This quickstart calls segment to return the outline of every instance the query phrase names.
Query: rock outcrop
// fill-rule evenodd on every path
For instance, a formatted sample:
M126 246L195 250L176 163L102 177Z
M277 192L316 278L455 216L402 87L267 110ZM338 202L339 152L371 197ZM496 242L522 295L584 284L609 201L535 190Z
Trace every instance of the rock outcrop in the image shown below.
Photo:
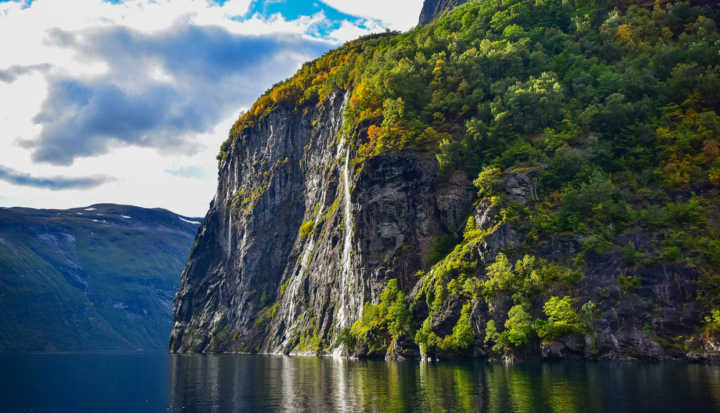
M697 271L684 265L658 264L634 266L620 252L597 252L585 254L584 276L578 283L568 288L554 289L553 293L539 292L546 299L534 300L538 303L545 302L551 295L579 291L584 300L595 303L593 326L590 331L539 341L537 351L524 347L520 352L504 355L516 359L540 358L555 359L589 359L622 360L642 359L665 360L687 358L708 360L716 357L711 337L705 337L702 344L687 343L696 347L705 346L707 351L701 354L686 354L680 345L670 343L667 337L678 337L691 341L701 317L701 308L696 299ZM525 222L504 222L501 204L493 200L502 196L504 206L513 203L532 207L538 200L534 180L540 170L533 168L522 168L504 172L501 176L497 195L476 200L470 218L475 227L485 233L479 242L472 244L472 259L479 263L481 279L488 277L483 270L494 263L498 253L512 251L521 246L527 234ZM518 291L507 291L490 300L472 299L471 319L474 337L480 338L472 352L477 357L488 357L488 346L479 345L485 341L487 323L494 318L498 326L506 317L514 301L512 297ZM547 240L541 249L532 252L535 257L552 262L569 262L583 250L583 238L575 235L558 235ZM451 335L460 315L461 302L456 298L448 298L439 309L431 315L431 330L439 336ZM638 233L623 241L641 248L652 248L648 234ZM414 299L423 292L423 280L414 287L410 298ZM618 281L618 275L633 272L632 281ZM542 306L535 304L529 311L535 313L542 313ZM453 356L451 351L443 356Z
M498 253L520 247L526 234L522 224L502 222L502 208L490 198L477 199L472 182L462 173L440 178L434 158L428 152L414 151L377 156L359 163L342 133L343 112L349 93L337 92L319 107L305 111L277 110L234 140L226 160L221 161L218 190L200 229L175 299L175 319L170 342L170 352L245 352L315 354L331 352L362 355L363 351L344 347L339 340L362 315L365 303L376 302L388 280L395 278L412 301L424 287L415 273L429 266L426 260L440 236L460 236L469 216L477 228L487 233L474 249L481 269L493 263ZM595 333L584 336L568 336L540 344L537 355L549 358L676 358L684 355L658 344L658 336L692 335L698 315L692 270L683 266L654 265L635 273L643 287L622 291L615 276L624 271L624 259L615 253L589 255L585 277L576 288L584 289L587 298L599 304ZM504 172L499 189L505 201L530 206L538 201L534 181L539 169L527 168ZM536 256L552 261L567 261L581 250L582 239L573 236L548 239ZM502 297L492 302L493 309L480 300L473 303L471 315L475 337L484 337L487 321L510 310L511 299ZM451 334L460 314L461 302L449 298L432 318L432 329L439 334ZM393 359L417 354L415 344L407 340L394 344ZM488 357L487 347L479 345L471 352L477 357ZM642 233L631 240L640 247L649 245ZM653 311L663 311L661 320L652 316ZM513 357L526 358L534 355L518 354Z
M404 288L411 289L416 280L415 275L436 238L461 226L470 209L474 193L471 182L461 173L448 180L438 180L435 160L429 153L411 152L376 157L357 165L352 162L356 155L340 131L348 94L336 93L318 108L302 113L282 110L269 115L258 125L235 140L226 161L221 161L218 191L200 230L175 301L175 321L170 342L171 352L246 351L272 352L302 352L331 347L340 333L360 317L365 302L375 301L389 278L399 278Z

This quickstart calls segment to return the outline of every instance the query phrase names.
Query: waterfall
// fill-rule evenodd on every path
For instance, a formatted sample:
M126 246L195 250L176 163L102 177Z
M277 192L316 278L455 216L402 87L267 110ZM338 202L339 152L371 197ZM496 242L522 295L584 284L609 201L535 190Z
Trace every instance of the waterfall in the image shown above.
M347 315L345 310L346 304L347 286L347 282L351 275L352 269L351 261L352 243L352 206L350 190L350 173L349 169L350 157L350 149L348 148L346 152L345 163L343 169L343 193L344 215L344 238L342 262L342 270L340 290L340 307L338 311L338 323L341 328L347 327Z
M228 227L227 244L227 248L228 256L229 258L232 254L232 211L229 211L228 216Z
M351 264L352 232L352 206L350 192L350 183L349 162L350 148L346 146L346 137L343 133L337 146L336 159L340 159L344 149L346 153L342 174L344 222L344 234L342 264L341 282L339 290L340 298L339 307L337 311L337 327L342 328L347 327L348 321L345 309L346 305L346 293L347 281L352 270ZM333 122L335 133L339 133L342 123L344 111L350 95L348 91L344 96L339 115ZM333 357L338 358L342 357L343 347L342 345L334 349L332 353Z
M348 101L350 93L346 92L343 99L343 102L338 112L340 117L335 118L333 122L334 130L336 134L339 131L343 118L344 111ZM341 139L338 145L336 154L336 158L340 158L345 145L345 141L346 139L344 134L342 134Z

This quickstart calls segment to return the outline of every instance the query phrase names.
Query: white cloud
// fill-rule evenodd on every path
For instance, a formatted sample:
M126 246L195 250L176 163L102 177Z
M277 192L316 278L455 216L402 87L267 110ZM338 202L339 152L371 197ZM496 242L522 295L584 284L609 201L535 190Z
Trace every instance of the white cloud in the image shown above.
M322 2L343 12L352 15L375 19L384 22L386 27L395 30L407 31L417 24L423 0L321 0Z
M378 25L372 21L368 20L365 24L366 28L362 28L354 24L347 21L343 21L340 26L329 34L329 37L334 40L340 42L346 42L371 33L375 33L383 31L383 27Z
M4 127L0 139L0 166L16 175L37 178L56 177L76 181L95 176L112 177L93 189L71 189L56 191L36 187L16 185L7 180L0 180L0 205L46 208L66 208L102 202L110 202L165 208L190 216L203 216L216 187L216 152L241 108L249 106L257 95L277 81L292 74L301 64L329 46L299 47L298 40L311 45L320 35L317 27L328 22L323 13L287 20L280 15L240 17L247 14L251 0L228 0L221 6L209 0L129 0L116 4L101 0L73 0L72 4L56 0L36 0L27 8L23 2L0 2L0 105L0 123ZM76 114L62 107L62 103L76 103L82 99L71 96L65 100L57 98L58 85L71 89L75 84L91 96L104 96L95 92L103 84L132 97L167 86L190 103L178 106L168 106L168 113L176 123L184 119L176 110L194 114L200 108L217 111L189 128L178 138L173 135L182 129L148 129L141 132L155 135L139 140L108 139L63 162L72 166L33 161L34 148L17 142L37 142L50 125L69 125L69 132L88 131L74 126L78 121L61 123ZM162 49L177 32L196 29L204 33L217 29L222 40L284 38L254 69L232 72L227 62L212 62L219 56L208 54L209 62L204 66L201 54L179 53ZM323 40L338 44L368 33L382 31L387 27L403 30L415 26L422 0L362 1L326 0L326 4L348 14L362 18L357 22L344 21ZM171 152L147 143L167 139L186 150ZM131 41L146 48L136 57L122 46ZM218 84L206 73L218 64L221 77L228 84ZM240 63L251 59L239 47L230 57ZM219 47L220 59L229 57ZM192 49L193 41L183 46Z
M112 175L116 180L89 190L78 190L52 191L44 189L13 185L0 180L0 203L6 206L22 206L40 208L68 208L107 202L152 207L161 207L189 216L203 216L215 191L217 164L215 158L218 149L235 119L234 115L217 123L216 127L206 133L197 136L197 140L204 143L206 147L203 151L191 156L164 156L149 148L126 147L117 149L104 155L77 160L70 169L44 164L34 164L27 154L17 157L14 168L32 171L33 175L42 176L53 176L61 174L71 177L82 177L99 173ZM170 174L165 170L174 170L187 165L193 165L204 170L214 171L201 179L197 177L186 177Z

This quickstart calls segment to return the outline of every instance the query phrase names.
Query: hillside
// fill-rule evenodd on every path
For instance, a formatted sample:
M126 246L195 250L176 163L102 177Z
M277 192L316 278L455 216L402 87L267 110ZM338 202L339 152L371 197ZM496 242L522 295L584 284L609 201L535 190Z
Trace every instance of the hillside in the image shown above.
M106 204L65 210L39 210L24 208L0 208L0 314L0 351L64 351L159 350L165 348L171 322L171 301L179 282L179 276L197 230L200 220L183 217L165 210Z
M447 12L429 0L424 8L440 19L406 33L377 35L355 40L302 67L295 76L272 87L237 121L218 156L220 171L217 196L201 227L176 296L170 350L174 352L216 352L329 353L368 357L432 357L637 359L711 359L717 357L720 328L720 104L720 45L718 4L709 1L569 0L470 1Z

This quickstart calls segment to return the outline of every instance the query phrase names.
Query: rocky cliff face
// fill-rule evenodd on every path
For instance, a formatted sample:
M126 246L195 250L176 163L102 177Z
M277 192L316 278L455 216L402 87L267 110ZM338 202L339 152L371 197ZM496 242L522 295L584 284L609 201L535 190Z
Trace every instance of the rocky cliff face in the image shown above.
M582 334L568 334L542 340L538 348L526 348L522 351L506 354L505 358L588 359L625 360L640 358L660 360L684 358L699 359L714 357L713 340L693 338L702 309L696 299L696 288L697 271L685 265L661 263L635 266L624 254L607 251L587 254L582 278L572 285L545 284L539 298L533 298L529 312L542 312L542 306L538 304L559 293L575 293L596 304L593 311L593 329ZM518 250L527 235L524 222L506 222L502 217L503 204L534 206L538 201L535 180L539 170L532 168L508 171L502 174L497 195L477 200L469 218L471 225L483 233L478 242L464 242L470 249L469 255L463 259L479 263L487 271L481 278L489 277L488 271L496 262L499 253ZM477 357L491 358L487 325L492 320L499 326L511 309L521 287L499 292L489 300L471 299L470 323L474 336L479 338L467 352ZM569 234L559 235L546 240L541 248L532 252L535 257L553 262L566 262L582 251L585 237ZM459 296L447 298L440 308L430 314L431 329L439 336L452 335L461 313L462 301ZM409 297L415 301L430 289L438 283L432 273L442 271L442 265L437 265L415 287ZM670 345L665 337L683 337L689 345L706 349L704 354L684 353L680 346ZM633 233L624 242L652 250L651 241L647 233ZM617 274L634 274L632 282L618 282ZM504 199L501 203L491 200L494 196Z
M235 141L226 160L221 162L218 190L210 210L200 230L175 301L175 321L170 342L171 352L243 351L278 352L299 352L331 347L342 332L361 316L365 302L375 301L389 278L399 278L406 289L412 288L418 270L437 236L456 229L465 221L473 196L472 183L461 173L444 182L438 181L435 160L428 153L414 152L376 157L362 164L353 165L354 151L340 132L348 94L336 93L319 107L299 114L284 109L274 112Z
M416 276L417 271L430 265L425 261L440 237L461 234L469 217L477 228L487 233L471 250L481 269L493 264L498 253L520 247L526 235L522 223L505 223L501 218L502 208L489 198L477 199L473 185L461 172L449 177L438 177L436 162L427 152L412 152L379 156L353 165L354 151L340 131L348 93L336 93L321 106L301 113L283 109L274 112L234 141L226 160L221 161L218 190L210 210L201 227L175 299L175 319L170 342L170 352L250 352L304 354L330 353L362 354L364 350L344 347L340 340L355 321L361 319L365 302L376 302L389 279L396 278L411 301L422 302L422 292L437 265L424 280ZM615 276L632 268L618 253L599 254L590 256L583 281L573 287L598 304L594 332L579 336L573 334L543 343L537 354L549 358L596 358L619 359L638 357L665 359L685 356L658 344L659 336L692 335L700 315L695 299L694 270L681 266L655 265L636 272L638 287L620 287ZM509 293L488 303L473 300L471 315L473 333L478 339L471 354L477 357L489 357L488 347L483 344L488 320L504 318L512 304ZM506 202L531 205L538 201L534 180L537 169L504 172L500 192ZM583 237L561 236L549 239L543 248L533 252L540 258L563 263L582 249ZM432 330L439 335L451 334L461 312L461 301L449 297L430 317ZM393 358L418 354L414 343L400 343ZM649 239L637 233L632 240L638 247L649 247ZM534 357L525 353L515 357Z
M659 115L682 101L691 104L685 86L687 66L677 53L673 75L666 70L648 76L664 85L638 92L627 64L644 52L648 61L665 62L667 42L684 51L696 36L705 46L718 42L713 23L715 8L698 8L691 17L680 5L667 12L686 23L667 26L663 12L653 12L653 48L636 47L628 28L651 15L637 8L608 13L616 2L593 11L597 19L578 18L587 12L557 1L514 0L510 2L472 2L426 29L362 38L309 63L294 76L266 93L239 119L220 151L218 191L198 234L174 302L175 319L170 342L170 352L330 353L363 357L436 357L637 359L717 358L720 329L717 222L718 145L706 127L694 124L696 109ZM703 82L693 94L704 96L703 123L720 126L713 104L718 102ZM420 23L428 22L459 2L426 1ZM574 55L572 67L557 63L561 52ZM586 74L594 61L602 62L602 74ZM710 80L717 61L704 64ZM688 144L673 140L688 131ZM675 151L688 152L681 164Z
M467 2L467 0L426 0L423 4L418 25L420 26L424 26L430 23L439 17L445 12L451 9Z

